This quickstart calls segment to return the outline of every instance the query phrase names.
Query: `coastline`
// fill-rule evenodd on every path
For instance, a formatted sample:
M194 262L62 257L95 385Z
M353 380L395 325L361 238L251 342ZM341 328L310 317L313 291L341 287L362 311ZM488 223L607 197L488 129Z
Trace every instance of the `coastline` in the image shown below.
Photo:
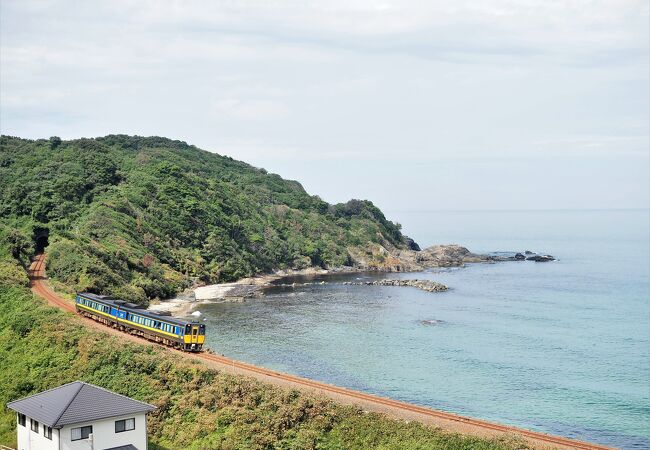
M521 253L511 252L502 252L498 254L476 254L457 244L432 245L422 250L406 250L379 246L379 254L384 255L383 263L379 264L374 260L366 260L357 252L354 266L340 266L326 269L319 267L310 267L302 269L283 269L267 274L262 274L237 280L233 282L191 287L174 298L151 303L148 309L154 311L165 311L182 317L192 315L200 304L227 302L242 302L249 298L261 295L263 289L279 279L290 277L372 272L381 273L413 273L450 267L463 267L467 264L504 262L511 261L527 261L544 262L556 260L553 256L527 251ZM435 290L448 290L446 286Z
M324 269L317 267L310 267L305 269L291 269L279 270L273 273L244 278L231 282L200 286L186 290L174 298L152 302L147 309L151 311L165 311L182 317L191 315L199 305L224 302L241 302L248 298L252 298L261 294L264 288L270 286L272 282L288 277L326 275L338 273L360 273L364 270L351 267L340 267L329 269Z
M483 437L522 440L535 449L564 449L607 450L612 448L603 445L530 430L460 415L361 392L280 372L246 363L207 352L197 354L161 347L166 351L204 364L208 367L218 370L246 376L278 386L326 396L339 403L359 407L366 411L374 411L396 419L409 421L413 420L452 432ZM33 293L42 298L50 305L73 314L75 310L73 303L64 299L52 290L47 281L44 269L45 255L40 255L31 263L29 271L30 287ZM106 326L90 319L78 317L82 324L131 342L160 347L156 344Z

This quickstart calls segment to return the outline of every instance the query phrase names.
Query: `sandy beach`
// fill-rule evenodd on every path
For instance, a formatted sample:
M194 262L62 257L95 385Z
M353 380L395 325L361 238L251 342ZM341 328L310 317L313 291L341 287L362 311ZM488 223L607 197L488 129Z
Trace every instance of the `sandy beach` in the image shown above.
M174 298L151 303L147 310L170 312L174 315L180 317L192 315L200 305L205 304L223 302L241 302L260 294L264 288L270 286L272 282L286 277L304 275L322 275L347 271L353 271L353 269L339 268L330 270L315 268L299 269L280 270L271 274L267 274L241 279L234 282L200 286L183 292Z

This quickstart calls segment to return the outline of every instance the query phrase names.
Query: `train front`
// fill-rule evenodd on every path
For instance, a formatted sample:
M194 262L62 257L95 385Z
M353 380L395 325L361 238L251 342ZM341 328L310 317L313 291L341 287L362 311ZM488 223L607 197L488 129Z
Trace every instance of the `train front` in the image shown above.
M201 351L205 340L205 325L197 322L192 322L187 324L185 328L184 341L184 350L186 351L197 352Z

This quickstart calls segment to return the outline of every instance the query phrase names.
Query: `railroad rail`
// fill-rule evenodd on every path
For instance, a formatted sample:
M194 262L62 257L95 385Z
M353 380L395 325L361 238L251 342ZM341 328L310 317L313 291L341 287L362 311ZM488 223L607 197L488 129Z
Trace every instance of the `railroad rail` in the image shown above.
M389 410L402 417L406 413L420 421L454 431L463 430L464 433L483 436L499 436L508 435L521 437L538 448L550 448L592 450L609 450L611 447L567 438L496 423L432 409L400 401L361 392L272 370L250 364L207 352L196 354L190 354L162 347L168 350L184 356L218 364L223 367L230 367L248 375L260 377L267 381L282 382L297 388L307 388L349 403L360 403L366 406L374 406L383 411ZM40 254L34 259L29 271L30 286L33 292L55 307L75 314L75 305L54 293L46 282L45 269L45 254ZM145 339L139 339L144 343L155 345Z

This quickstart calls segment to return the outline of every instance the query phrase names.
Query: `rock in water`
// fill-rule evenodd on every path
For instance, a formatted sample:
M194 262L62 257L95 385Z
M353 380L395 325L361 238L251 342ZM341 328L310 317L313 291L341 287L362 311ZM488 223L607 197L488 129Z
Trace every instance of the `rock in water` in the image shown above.
M554 261L555 259L553 256L549 255L537 255L529 257L525 259L529 261L541 262L545 262Z
M516 253L514 257L514 259L518 261L525 260L526 258L523 254L519 253Z
M362 282L345 282L346 285L362 285L385 286L398 286L415 287L428 292L443 292L448 290L448 286L434 281L413 279L409 280L383 279L381 280Z

